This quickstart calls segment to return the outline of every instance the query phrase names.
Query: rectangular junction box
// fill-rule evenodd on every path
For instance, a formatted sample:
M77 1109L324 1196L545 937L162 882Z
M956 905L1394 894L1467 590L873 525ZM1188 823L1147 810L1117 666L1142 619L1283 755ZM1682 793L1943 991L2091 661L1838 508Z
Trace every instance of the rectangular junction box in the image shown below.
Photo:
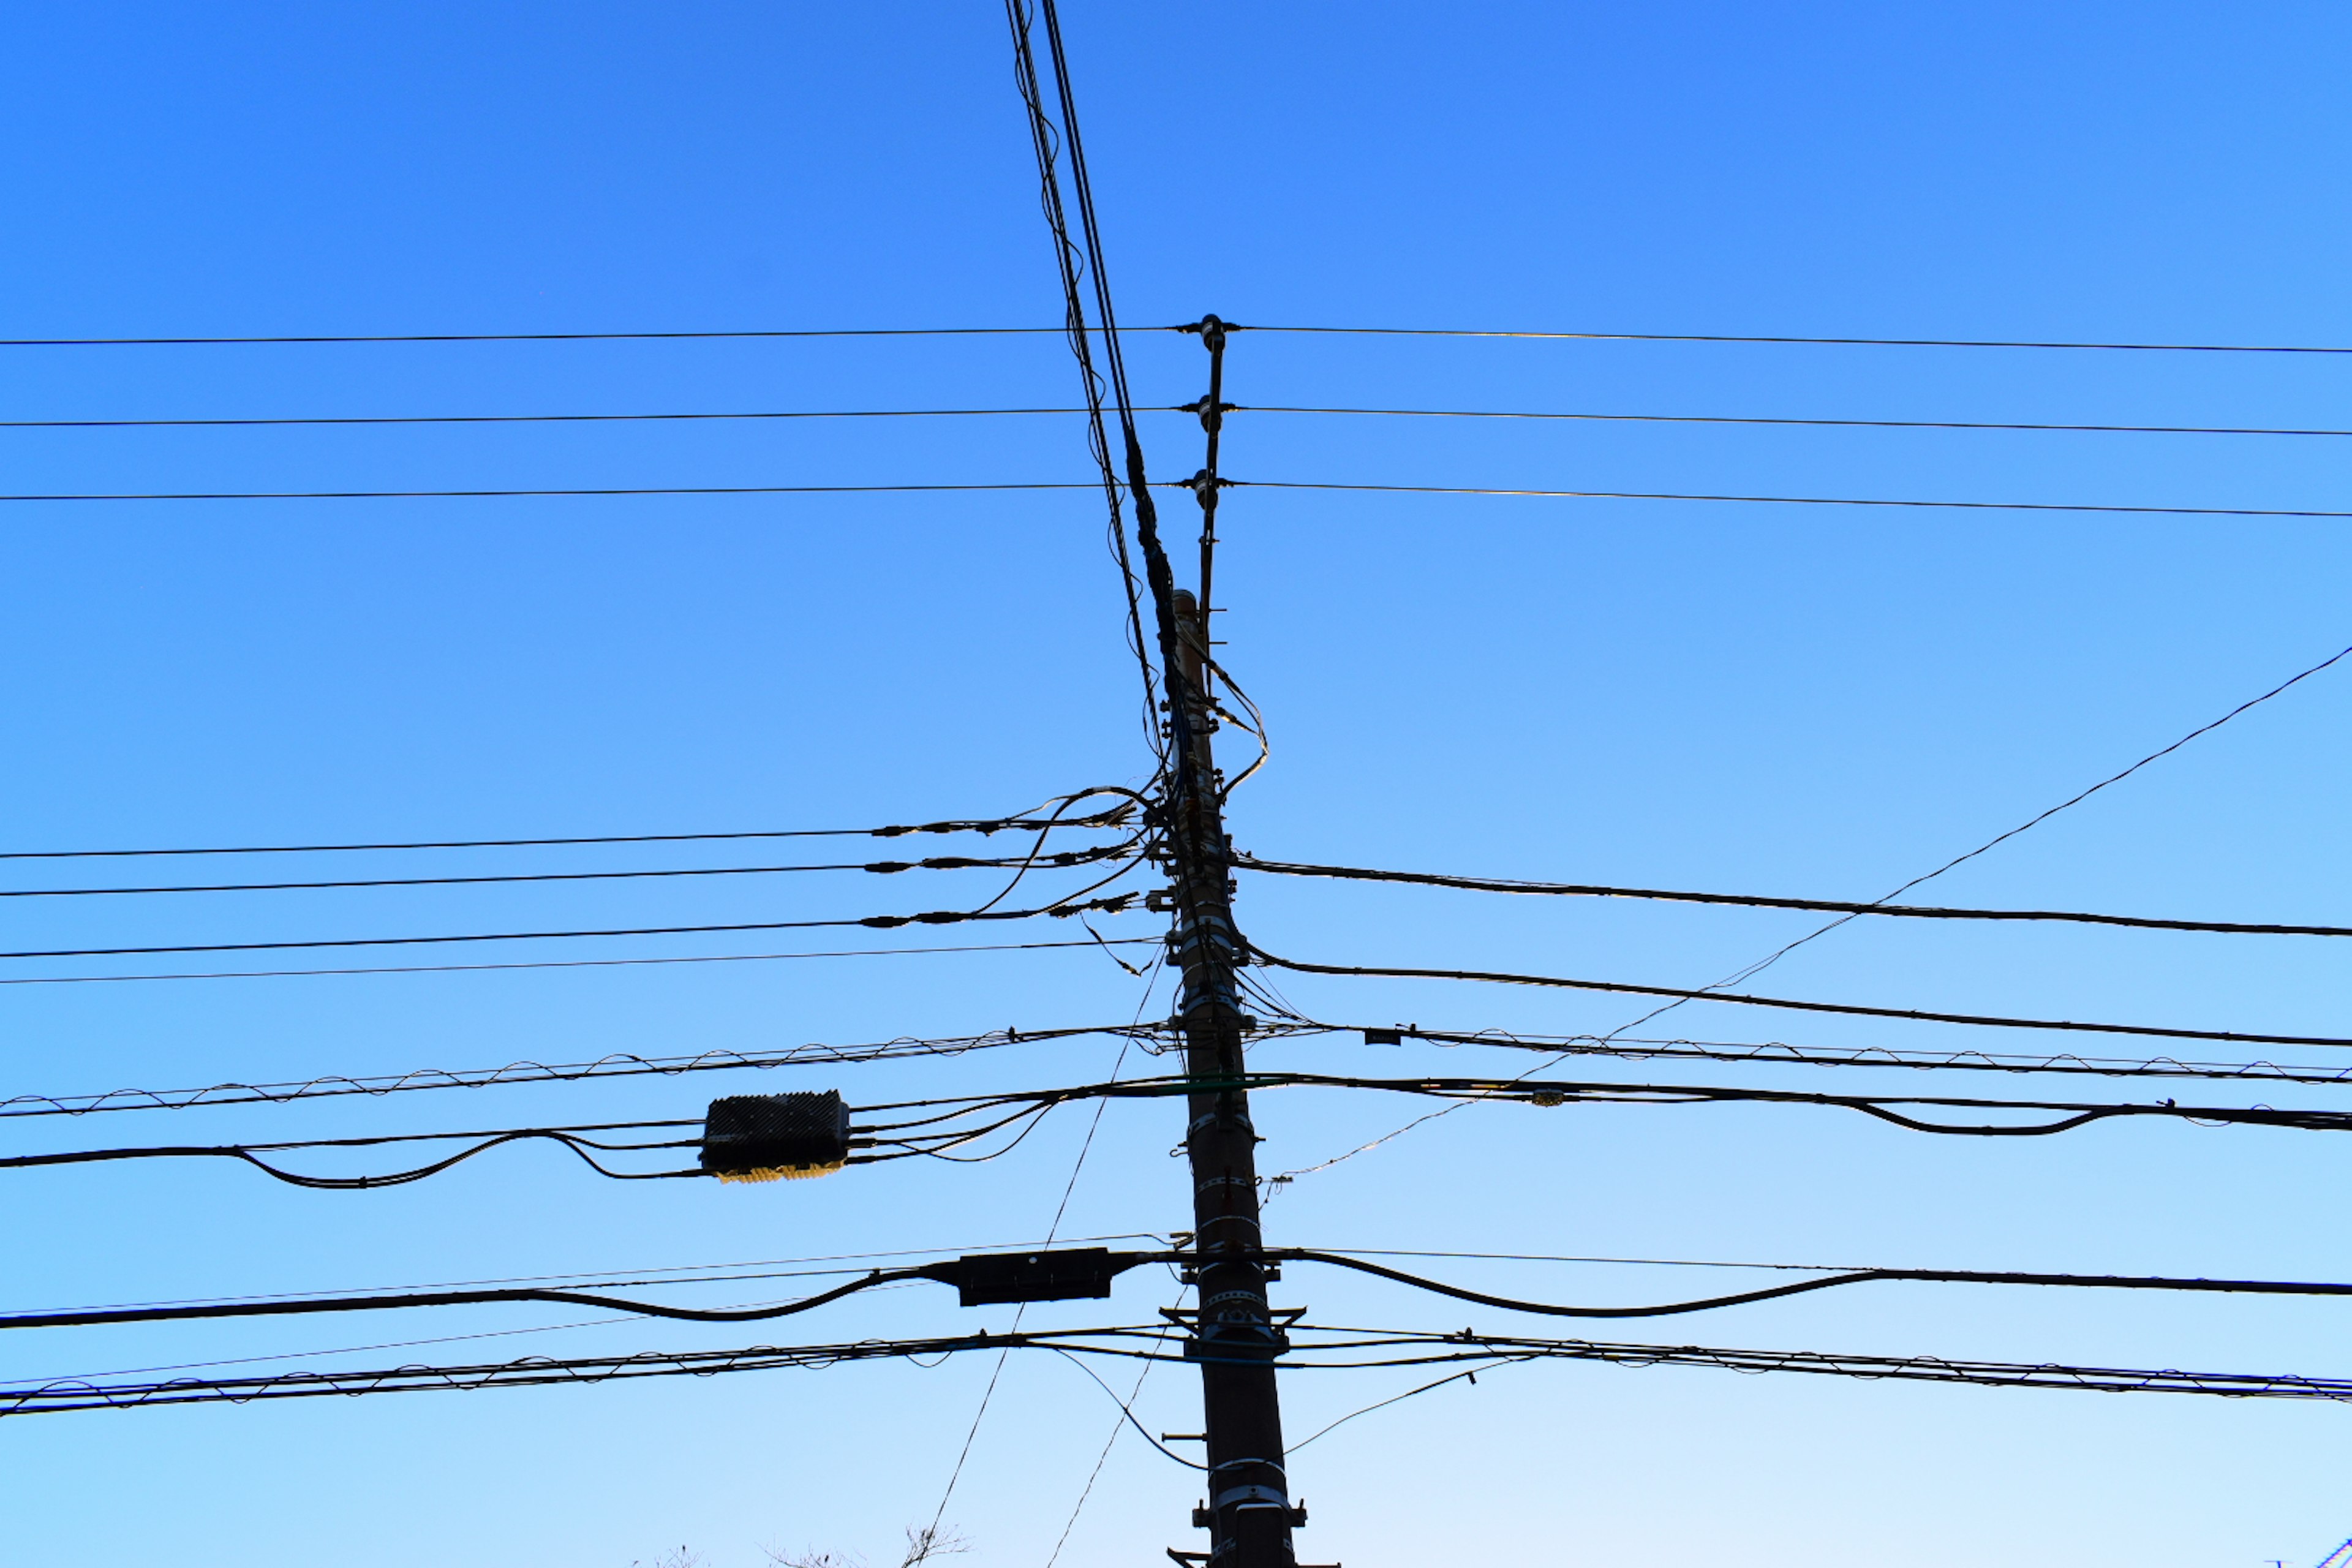
M722 1181L756 1182L814 1177L842 1169L849 1156L849 1110L837 1090L761 1096L719 1098L709 1106L699 1156L701 1167Z

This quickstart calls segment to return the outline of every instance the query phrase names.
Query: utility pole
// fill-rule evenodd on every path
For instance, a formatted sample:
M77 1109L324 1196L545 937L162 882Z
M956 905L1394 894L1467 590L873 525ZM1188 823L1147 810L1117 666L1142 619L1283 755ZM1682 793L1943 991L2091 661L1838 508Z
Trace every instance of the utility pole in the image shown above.
M1265 1290L1274 1271L1263 1261L1254 1130L1242 1081L1247 1017L1235 980L1245 952L1231 916L1230 858L1212 736L1218 726L1208 694L1211 636L1204 605L1189 592L1171 593L1176 646L1169 650L1171 726L1190 731L1170 792L1170 857L1177 921L1169 940L1183 978L1176 1018L1184 1035L1188 1074L1201 1084L1189 1094L1186 1145L1193 1184L1196 1306L1187 1352L1202 1369L1208 1493L1193 1521L1212 1531L1207 1568L1295 1568L1290 1531L1306 1518L1289 1499L1275 1365L1288 1343ZM1212 392L1198 408L1208 435L1208 464L1191 484L1204 511L1202 584L1207 589L1218 482L1215 471L1225 325L1211 315L1196 328L1212 355Z

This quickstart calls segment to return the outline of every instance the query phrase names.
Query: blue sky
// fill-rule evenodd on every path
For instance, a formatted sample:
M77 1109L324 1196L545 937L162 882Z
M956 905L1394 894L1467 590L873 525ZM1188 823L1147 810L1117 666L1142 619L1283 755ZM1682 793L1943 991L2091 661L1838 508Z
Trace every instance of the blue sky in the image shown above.
M2343 15L2322 5L1072 6L1065 14L1122 320L1757 334L2347 344ZM0 505L9 849L718 831L986 816L1148 771L1097 498L1074 494ZM1235 840L1265 857L1836 898L1877 897L2352 643L2343 522L1234 491L1220 513L1228 660L1270 716L1275 763L1234 800ZM1057 294L997 7L89 5L12 13L0 337L1048 325ZM2346 1415L2330 1406L1959 1389L1559 1364L1507 1370L1353 1422L1297 1457L1304 1558L2211 1565L2314 1562L2345 1535ZM14 1551L28 1561L628 1565L687 1543L722 1568L803 1546L887 1555L938 1503L990 1367L975 1359L620 1385L0 1422ZM1267 1215L1283 1242L1556 1255L2344 1279L2339 1152L2324 1134L2131 1124L2002 1142L1928 1139L1823 1110L1473 1108L1288 1186ZM1069 1187L1066 1236L1168 1231L1186 1212L1169 1106L1112 1106L1073 1186L1083 1111L987 1165L907 1163L776 1187L604 1184L554 1151L513 1148L395 1193L299 1192L220 1163L16 1172L3 1191L10 1307L29 1308L1034 1242ZM1060 952L366 977L0 985L10 1095L1118 1022L1162 1005L1097 953ZM1295 336L1233 339L1234 402L1824 417L2352 427L2352 360ZM1076 389L1066 348L1045 337L800 342L0 350L0 417L21 419L1063 405ZM1237 414L1224 469L1248 479L2268 508L2352 508L2335 439L1469 424ZM635 427L0 431L13 492L1084 480L1077 422L1028 418ZM1945 900L2340 923L2347 678L2339 667L1933 886ZM1875 1005L2342 1035L2342 963L2320 942L1889 922L1849 926L1778 965L1759 990ZM2253 1372L2346 1373L2335 1308L1881 1287L1626 1331L1680 1342ZM1799 915L1248 880L1237 910L1254 938L1295 957L1705 984L1809 929ZM449 931L813 919L950 905L982 883L944 873L922 887L852 876L577 890L449 889L100 900L0 910L8 951ZM358 1321L17 1334L0 1361L9 1379L299 1354L345 1366L952 1332L1004 1320L909 1290L874 1294L759 1336L515 1307ZM854 1102L1079 1081L1114 1067L1097 1040L883 1066L11 1124L17 1151L697 1115L716 1092L839 1086ZM945 1516L987 1566L1045 1563L1117 1415L1070 1365L1013 1362ZM1289 979L1283 992L1317 1017L1562 1033L1622 1026L1639 1007L1486 987ZM1107 1565L1191 1545L1192 1479L1128 1437L1114 1447L1060 1560ZM1311 1167L1401 1125L1418 1107L1298 1090L1262 1098L1266 1170ZM1557 1300L1657 1300L1749 1275L1680 1268L1453 1262L1448 1277ZM2034 1079L1580 1062L1589 1077L2024 1094ZM1300 1268L1281 1289L1323 1321L1458 1330L1468 1309ZM1260 1055L1301 1070L1517 1072L1528 1058L1339 1037ZM1975 1038L1689 1007L1674 1021L1700 1038L1963 1047ZM406 858L412 875L726 863L659 850ZM1139 400L1163 409L1203 390L1198 341L1158 332L1129 344ZM1292 1380L1294 1437L1411 1384L1371 1373ZM751 939L603 943L599 957L887 944ZM1152 1431L1195 1429L1191 1384L1163 1368L1137 1406ZM1198 427L1164 412L1145 426L1155 472L1198 467ZM1130 1321L1173 1299L1138 1274L1109 1307ZM135 970L20 960L1 979ZM1072 1302L1031 1323L1108 1321Z

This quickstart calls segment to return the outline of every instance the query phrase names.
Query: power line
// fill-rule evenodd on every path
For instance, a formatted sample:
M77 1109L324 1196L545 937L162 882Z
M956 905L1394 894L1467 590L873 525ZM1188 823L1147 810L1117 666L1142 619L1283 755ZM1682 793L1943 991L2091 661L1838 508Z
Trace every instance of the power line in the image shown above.
M1635 492L1552 489L1227 479L1226 485L1292 490L1554 499L1654 500L1812 506L2053 512L2074 514L2107 514L2352 519L2352 510L2276 509L1997 501L1664 492ZM48 498L0 497L4 500Z
M1612 332L1323 326L1279 326L1252 325L1230 330L1302 334L1523 339L1532 340L1897 347L1982 348L2229 353L2352 354L2352 347L2325 346L2042 341Z
M52 1310L106 1312L164 1307L197 1306L541 1285L579 1289L738 1282L857 1274L858 1268L805 1268L812 1264L871 1263L875 1260L1034 1252L1034 1243L981 1244L735 1261L716 1264L639 1268L290 1292L111 1303ZM1067 1239L1072 1246L1140 1240L1167 1246L1166 1238L1150 1233L1118 1233Z
M409 1184L440 1173L487 1151L518 1142L544 1141L564 1145L598 1173L617 1180L701 1178L710 1173L700 1168L643 1173L623 1172L604 1166L592 1152L634 1152L698 1146L700 1138L620 1145L583 1137L578 1130L532 1128L489 1133L445 1133L393 1135L357 1139L304 1141L272 1144L158 1146L82 1151L0 1158L0 1169L26 1169L83 1163L152 1159L221 1158L240 1162L288 1184L320 1190L363 1191ZM259 1158L259 1152L363 1146L474 1137L481 1142L442 1159L398 1172L350 1177L324 1177L289 1171ZM611 1124L612 1129L656 1129L702 1126L697 1121Z
M2352 437L2352 428L2195 426L2108 424L1658 415L1619 413L1297 406L1294 405L1229 405L1226 411L1313 416L1352 416L1579 422L1890 429L2294 437Z
M423 426L789 420L1066 415L1086 413L1086 409L1070 407L1005 407L839 410L593 413L354 416L214 417L0 420L0 428L63 429Z
M309 968L289 970L0 977L0 985L67 985L141 982L469 973L635 967L955 953L1039 951L1163 945L1159 938L1097 938L1087 941L971 944L907 948L583 960L553 960L504 963Z
M2074 922L2146 929L2218 933L2352 937L2352 927L2193 921L2053 910L1954 908L1727 894L1414 872L1265 860L1242 853L1233 861L1236 868L1287 876L1383 882L1513 894L1612 898L1924 919Z
M844 1046L811 1044L769 1051L711 1050L689 1055L651 1056L623 1052L583 1063L553 1064L520 1061L492 1068L450 1069L430 1068L368 1077L332 1076L263 1084L228 1082L200 1088L157 1090L127 1089L80 1096L17 1095L0 1101L0 1116L76 1116L115 1110L185 1109L235 1104L276 1103L352 1096L380 1097L394 1093L452 1088L477 1089L508 1084L561 1082L637 1076L670 1076L721 1070L766 1069L814 1064L843 1065L923 1057L950 1057L1007 1046L1099 1036L1135 1037L1154 1029L1113 1025L1026 1031L1012 1028L970 1036L937 1038L903 1038L872 1044ZM687 960L604 961L604 963L694 962ZM904 952L971 951L964 949L916 949Z
M713 1322L765 1321L806 1312L870 1289L919 1280L953 1284L962 1276L964 1258L946 1258L929 1264L875 1269L835 1287L795 1300L741 1308L700 1309L616 1297L578 1288L535 1285L0 1313L0 1330L100 1326L500 1304L541 1303L582 1306L636 1316ZM1752 1290L1653 1306L1591 1307L1533 1301L1475 1291L1341 1253L1284 1247L1254 1254L1261 1262L1317 1264L1342 1268L1452 1299L1530 1314L1594 1319L1628 1319L1678 1315L1725 1309L1864 1283L1898 1282L2331 1298L2352 1296L2352 1285L2323 1282L2084 1275L2036 1272L1885 1268L1838 1272ZM1195 1264L1197 1254L1174 1251L1109 1254L1104 1265L1115 1272L1154 1263Z
M0 1389L0 1416L58 1413L78 1409L265 1401L301 1397L615 1382L641 1378L830 1366L866 1360L941 1358L966 1351L1066 1345L1104 1354L1181 1361L1173 1352L1128 1348L1160 1341L1166 1326L1149 1324L1089 1330L1025 1331L1018 1335L986 1333L925 1339L686 1352L642 1352L626 1356L557 1360L533 1356L502 1363L331 1373L302 1371L259 1376L108 1384L77 1378Z
M798 330L731 330L646 331L108 337L0 339L0 347L180 346L834 339L941 336L1023 336L1067 332L1067 326ZM1327 326L1228 325L1228 330L1300 334L1489 338L1570 341L1736 343L1838 346L1998 348L2191 353L2352 354L2352 348L2332 346L2091 342L1566 331ZM1178 331L1179 326L1127 327L1129 331Z
M1084 912L1123 912L1136 895L1125 894L1026 910L932 911L919 914L794 921L747 922L669 927L503 932L127 947L73 950L33 950L0 953L0 960L205 952L331 949L378 946L394 946L854 927L893 929L911 924L939 925L969 922L1023 920L1046 915L1063 919Z
M1903 1357L1529 1339L1465 1331L1453 1335L1392 1335L1323 1347L1340 1350L1420 1349L1421 1354L1315 1363L1322 1367L1420 1366L1472 1362L1558 1359L1605 1362L1632 1366L1696 1366L1747 1373L1793 1373L2003 1387L2062 1389L2109 1393L2168 1393L2224 1396L2352 1401L2352 1378L2145 1370L2053 1363L2006 1363L1927 1356Z
M304 1371L257 1376L109 1383L73 1378L0 1389L0 1415L50 1414L77 1410L584 1383L827 1366L865 1360L940 1358L973 1350L1060 1348L1076 1353L1181 1362L1187 1357L1158 1348L1167 1327L1156 1324L814 1345L566 1359L530 1357L500 1363L325 1373ZM1607 1362L1633 1366L1687 1365L1751 1373L1777 1372L2009 1387L2168 1393L2258 1398L2352 1400L2352 1380L2296 1375L2160 1371L2050 1363L2021 1363L1537 1339L1465 1332L1449 1335L1301 1327L1292 1332L1347 1335L1301 1347L1318 1359L1286 1359L1282 1364L1294 1371L1559 1359Z
M1441 1282L1353 1257L1312 1249L1272 1248L1262 1255L1269 1261L1318 1263L1349 1269L1456 1300L1532 1314L1587 1319L1632 1319L1680 1315L1725 1309L1864 1283L1902 1282L2312 1297L2352 1297L2352 1284L2161 1277L2107 1276L2003 1271L1880 1268L1837 1273L1752 1290L1657 1305L1603 1307L1562 1305L1491 1295ZM9 1320L0 1318L0 1327L12 1326Z
M504 874L425 878L344 879L263 883L0 889L0 899L332 889L640 879L855 871L886 875L912 870L1002 869L1032 867L1063 868L1099 863L1126 852L1135 841L1042 857L979 858L937 857L913 861L642 869L615 871Z
M666 411L543 414L35 419L0 420L0 429L237 428L707 422L1085 415L1090 409L1078 406L891 409ZM1219 413L1796 427L2272 437L2352 437L2352 429L2315 427L2177 426L2120 424L1672 415L1570 411L1486 410L1252 405L1219 405ZM1137 413L1198 413L1197 407L1138 405Z
M1795 1000L1723 992L1471 970L1318 964L1280 958L1252 944L1255 961L1301 973L1345 976L1462 980L1712 1002L1822 1013L2003 1028L2088 1032L2242 1043L2311 1046L2352 1046L2352 1037L2308 1037L1946 1013Z
M1516 1101L1548 1107L1569 1103L1651 1105L1757 1103L1849 1109L1921 1133L2006 1137L2051 1135L2108 1119L2146 1117L2216 1125L2251 1125L2330 1131L2352 1131L2352 1111L2181 1105L2173 1100L2121 1103L2001 1100L1957 1096L1864 1095L1705 1085L1654 1085L1538 1079L1531 1074L1507 1079L1432 1076L1395 1078L1256 1070L1225 1077L1194 1075L1124 1080L1039 1090L932 1099L860 1108L862 1113L948 1106L953 1110L907 1126L928 1126L966 1116L992 1114L1013 1107L1027 1108L964 1138L968 1140L1022 1117L1082 1100L1170 1097L1204 1091L1202 1087L1241 1089L1314 1088L1365 1089L1472 1101ZM2037 1124L1956 1124L1925 1121L1895 1108L2055 1113L2061 1120Z
M692 486L213 492L76 492L0 494L0 502L76 502L435 499L482 499L826 494L1051 491L1093 489L1092 484L1080 482L992 482L963 483L835 485Z
M324 344L767 340L949 336L1012 336L1048 334L1066 331L1060 327L957 327L948 328L558 332L121 337L0 339L0 347L295 345ZM1176 331L1172 327L1129 330Z
M1530 1051L1560 1057L1598 1056L1631 1060L1677 1059L1786 1065L1937 1070L1941 1069L2279 1082L2328 1086L2352 1082L2352 1066L2330 1069L2311 1064L2236 1063L2087 1058L2069 1054L2016 1055L1975 1050L1930 1052L1879 1046L1835 1047L1780 1042L1748 1043L1641 1037L1614 1035L1542 1036L1507 1030L1447 1031L1399 1024L1390 1027L1360 1027L1370 1044L1422 1040L1443 1046L1478 1046Z
M947 820L919 825L891 825L877 827L652 834L494 839L184 847L0 851L0 860L272 854L516 847L852 837L894 837L913 834L947 834L1054 827L1072 828L1123 826L1129 808L1120 806L1087 816L1057 820L1029 816ZM1133 795L1122 788L1102 787L1058 798L1068 804L1097 795Z

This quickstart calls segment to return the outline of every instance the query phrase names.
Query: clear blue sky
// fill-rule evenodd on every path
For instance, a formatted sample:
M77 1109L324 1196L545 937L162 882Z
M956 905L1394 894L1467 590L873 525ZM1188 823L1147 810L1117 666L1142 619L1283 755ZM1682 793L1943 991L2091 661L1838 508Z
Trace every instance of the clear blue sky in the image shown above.
M1708 333L2347 343L2344 14L2323 5L1110 5L1065 14L1123 319ZM1074 495L5 505L5 848L748 830L982 815L1146 772L1097 497ZM1273 721L1276 762L1235 799L1236 842L1266 857L1855 899L1882 895L2352 642L2344 522L1238 492L1223 508L1226 651ZM1057 296L997 6L271 5L29 7L8 17L0 337L1050 324ZM1305 1560L2222 1567L2314 1562L2345 1535L2352 1415L2334 1406L1944 1388L1551 1363L1501 1372L1357 1421L1297 1456ZM721 1379L0 1421L12 1558L58 1562L623 1568L688 1542L716 1568L758 1568L761 1544L887 1554L937 1505L990 1366L974 1359ZM2324 1134L2111 1124L2046 1141L1932 1140L1826 1110L1471 1109L1291 1186L1268 1212L1283 1242L1492 1252L2345 1279L2341 1148ZM298 1192L224 1163L16 1173L0 1189L10 1307L29 1308L1034 1241L1061 1200L1087 1118L1066 1112L1010 1158L968 1168L914 1163L777 1187L604 1184L551 1149L510 1149L396 1193ZM1124 1020L1144 999L1100 954L1040 953L487 973L0 987L7 1091L56 1093ZM2352 426L2347 359L1242 337L1228 357L1229 398L1278 404L1883 418ZM1241 479L2284 508L2352 509L2338 439L1480 425L1237 415L1225 468ZM1076 385L1064 346L1043 337L960 342L0 350L0 416L21 419L1062 405ZM10 492L1083 480L1077 423L1031 418L799 426L0 432ZM2342 922L2348 679L2339 668L1934 885L1948 901ZM1771 971L1779 994L1895 1005L2345 1035L2343 959L2324 942L1887 923L1843 929ZM1624 1331L1674 1342L2251 1372L2348 1373L2340 1308L1883 1287ZM490 889L104 900L0 910L7 950L851 915L952 903L968 885L837 877L552 893ZM1807 929L1805 917L1250 881L1244 926L1277 952L1704 984ZM906 1289L750 1334L515 1308L338 1322L10 1335L10 1379L348 1350L284 1365L352 1365L948 1332L1004 1320ZM1096 1041L885 1067L11 1124L13 1150L696 1115L711 1092L839 1086L855 1100L1076 1081L1112 1067ZM1045 1563L1116 1415L1069 1364L1014 1359L946 1516L982 1568ZM1112 1108L1071 1195L1065 1235L1168 1231L1186 1214L1172 1106ZM1493 988L1297 979L1285 993L1320 1017L1561 1032L1621 1026L1637 1007ZM1129 1437L1115 1447L1061 1561L1133 1564L1189 1546L1193 1480ZM1261 1104L1267 1170L1312 1166L1399 1125L1412 1107L1297 1091ZM1327 1321L1542 1331L1538 1324L1299 1268L1280 1289ZM1569 1300L1659 1300L1751 1274L1456 1262L1451 1278ZM2037 1080L1582 1063L1623 1079L2024 1093ZM1953 1031L1811 1025L1717 1006L1675 1016L1702 1038L1972 1046ZM1501 1053L1375 1050L1340 1039L1263 1053L1302 1069L1522 1071ZM1294 1436L1411 1384L1368 1373L1293 1380ZM1162 333L1129 350L1142 402L1199 396L1198 343ZM1153 1431L1195 1429L1192 1380L1163 1369L1138 1406ZM1198 428L1162 413L1146 429L1158 472L1196 468ZM684 940L605 944L598 955L776 951ZM1138 1274L1108 1310L1134 1321L1170 1299ZM553 860L444 857L415 868L530 870ZM0 978L138 969L15 962ZM1108 1321L1072 1302L1031 1324Z

